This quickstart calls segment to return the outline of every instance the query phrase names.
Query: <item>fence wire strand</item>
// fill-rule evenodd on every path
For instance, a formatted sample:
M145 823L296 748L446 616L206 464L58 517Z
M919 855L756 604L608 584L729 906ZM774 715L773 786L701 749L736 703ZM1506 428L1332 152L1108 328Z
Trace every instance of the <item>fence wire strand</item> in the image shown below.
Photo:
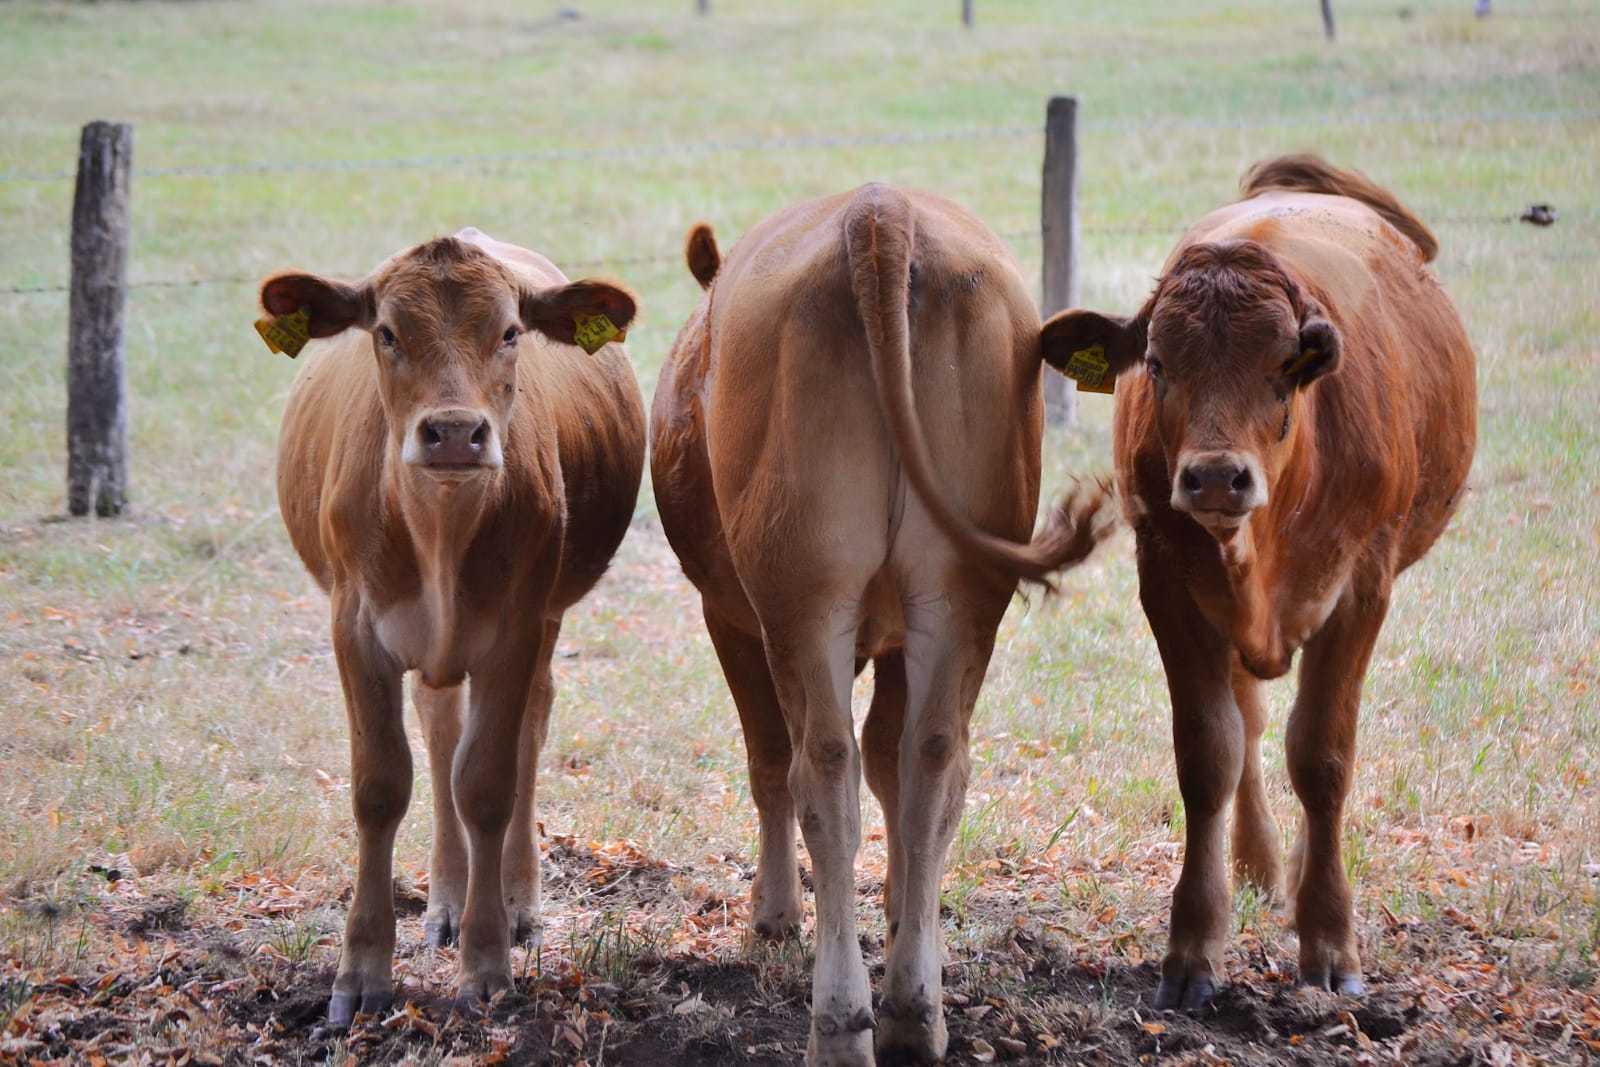
M481 169L525 163L601 160L629 160L769 151L787 152L1011 139L1043 135L1039 125L1008 124L914 132L761 136L694 142L566 147L488 154L463 153L372 159L278 161L264 160L216 164L137 168L131 173L138 178L206 178L333 172ZM1147 132L1155 135L1176 130L1234 130L1294 127L1350 127L1415 124L1578 121L1600 120L1600 108L1580 108L1427 113L1402 111L1384 114L1345 114L1257 119L1219 117L1172 120L1137 118L1083 121L1081 129L1093 132ZM0 184L66 181L75 177L75 171L0 173Z
M683 252L675 251L650 255L607 257L568 261L552 260L571 276L589 271L682 262ZM264 268L257 273L220 275L185 279L147 279L129 282L127 289L182 289L234 284L254 284L277 268ZM1187 222L1170 223L1094 224L1080 225L1080 232L1088 234L1139 235L1168 235L1175 238L1188 226ZM1434 218L1429 224L1438 227L1501 226L1519 221L1518 215L1459 215ZM0 295L19 296L70 293L70 285L62 284L0 286ZM998 230L996 235L1007 241L1026 241L1040 239L1039 228ZM1583 225L1600 219L1600 213L1564 213L1558 225ZM338 277L362 277L367 271L331 272Z

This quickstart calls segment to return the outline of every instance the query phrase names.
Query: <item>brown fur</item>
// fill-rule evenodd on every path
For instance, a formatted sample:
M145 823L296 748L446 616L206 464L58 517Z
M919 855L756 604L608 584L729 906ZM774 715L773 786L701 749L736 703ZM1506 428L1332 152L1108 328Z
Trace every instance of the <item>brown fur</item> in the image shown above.
M541 256L469 230L395 255L359 284L339 283L303 274L279 274L263 283L262 304L272 314L310 307L315 341L306 348L284 415L279 447L278 484L281 513L300 558L333 600L333 638L351 724L353 801L360 842L357 882L329 1011L336 1025L388 1001L394 929L390 885L393 835L409 799L412 763L402 724L401 675L412 669L434 779L435 832L427 932L436 944L460 936L462 995L475 998L509 986L509 938L537 924L539 877L532 832L534 774L553 696L549 665L562 615L599 580L629 524L642 472L645 427L641 400L625 352L613 344L590 356L570 345L574 314L606 313L623 328L633 316L633 297L609 282L570 282ZM483 413L502 463L438 477L405 453L422 419L440 411Z
M1141 597L1168 674L1180 786L1186 805L1188 848L1173 903L1171 943L1157 1000L1163 1006L1198 1006L1211 996L1227 930L1228 898L1222 834L1230 798L1235 809L1234 868L1271 894L1285 888L1274 826L1261 797L1258 741L1262 727L1258 679L1280 677L1303 648L1299 690L1287 732L1289 773L1306 816L1288 880L1301 936L1301 979L1351 993L1361 988L1350 893L1339 852L1342 811L1353 771L1360 689L1396 575L1421 557L1443 531L1464 490L1475 441L1474 357L1456 310L1423 263L1434 253L1433 237L1389 192L1311 157L1290 157L1254 166L1245 179L1246 200L1217 210L1195 225L1172 253L1149 301L1130 319L1069 310L1045 325L1045 357L1060 362L1087 343L1102 343L1117 370L1114 455L1125 514L1136 531ZM1197 457L1232 456L1264 479L1264 501L1242 519L1180 509L1179 476Z
M867 185L853 193L795 205L755 227L710 271L710 231L698 226L688 242L691 269L710 289L678 336L658 383L652 415L652 475L664 530L702 598L706 621L740 715L761 826L761 859L752 893L756 931L778 937L801 919L793 822L798 818L816 869L818 926L811 1053L820 1063L871 1061L871 1001L854 926L853 860L859 840L858 785L862 768L887 813L891 858L885 897L891 944L876 1037L881 1054L926 1059L942 1056L945 1040L939 985L938 884L945 853L961 811L967 773L967 724L1016 578L1083 557L1104 532L1097 488L1064 505L1052 533L1026 546L1037 508L1041 414L1038 314L1003 244L963 209L930 194ZM859 749L850 727L848 679L871 659L875 693Z

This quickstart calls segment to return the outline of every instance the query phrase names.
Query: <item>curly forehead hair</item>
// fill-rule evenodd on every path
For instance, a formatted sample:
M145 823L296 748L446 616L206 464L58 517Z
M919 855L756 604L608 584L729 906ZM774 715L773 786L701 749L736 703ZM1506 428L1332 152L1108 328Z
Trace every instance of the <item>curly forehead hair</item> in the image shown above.
M487 310L479 305L510 288L515 291L517 281L502 263L479 247L451 236L438 238L417 246L395 257L379 269L374 280L378 289L404 303L411 314L423 319L440 319L445 311L438 298L447 291L458 309L472 313Z
M1145 308L1146 319L1159 305L1166 330L1197 331L1220 339L1223 332L1257 332L1278 324L1278 296L1286 298L1297 320L1304 317L1308 309L1305 294L1267 247L1248 239L1194 244L1183 250L1170 270L1163 275Z

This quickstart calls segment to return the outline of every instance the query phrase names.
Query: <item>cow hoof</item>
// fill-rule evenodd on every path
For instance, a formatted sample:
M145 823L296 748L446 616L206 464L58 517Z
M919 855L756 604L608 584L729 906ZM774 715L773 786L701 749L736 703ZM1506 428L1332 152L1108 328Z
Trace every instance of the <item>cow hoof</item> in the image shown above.
M445 907L430 909L425 916L424 925L424 937L426 945L436 948L449 946L455 943L459 934L459 913Z
M1158 1010L1180 1010L1191 1011L1203 1009L1209 1005L1216 995L1217 985L1209 975L1162 977L1153 999L1153 1006Z
M512 986L510 975L501 973L462 979L455 1002L456 1009L463 1014L470 1014L479 1011L496 996L510 990Z
M542 922L532 912L520 911L516 915L511 927L512 943L531 946L537 948L542 946L543 932Z
M878 1065L916 1065L940 1063L944 1060L948 1039L941 1011L937 1009L924 997L917 997L905 1004L887 999L880 1004L879 1021L876 1037L876 1054Z
M754 920L752 927L758 938L772 942L781 942L799 934L800 926L798 920L791 916L760 917Z
M349 1029L356 1015L378 1015L384 1013L392 1006L394 999L392 990L384 989L360 993L335 991L330 998L327 1011L328 1025L334 1029Z
M1330 991L1339 996L1361 997L1367 993L1367 987L1359 973L1341 973L1330 970L1318 970L1301 973L1301 985L1326 991Z
M805 1061L811 1067L874 1067L873 1030L875 1024L870 1010L864 1008L849 1016L814 1017Z

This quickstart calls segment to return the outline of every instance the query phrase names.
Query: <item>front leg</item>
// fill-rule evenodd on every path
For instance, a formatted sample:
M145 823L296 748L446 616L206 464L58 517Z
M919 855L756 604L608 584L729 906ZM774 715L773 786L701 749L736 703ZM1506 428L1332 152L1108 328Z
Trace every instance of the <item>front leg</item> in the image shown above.
M1291 782L1305 810L1301 836L1295 850L1295 918L1300 941L1300 981L1343 994L1358 995L1365 992L1354 930L1352 893L1340 852L1343 810L1353 775L1361 689L1373 649L1388 608L1387 582L1379 589L1347 592L1320 631L1305 645L1296 697L1287 732L1287 759Z
M455 757L451 778L457 811L467 836L468 874L466 899L461 921L459 994L464 1003L489 998L511 986L510 923L503 881L505 843L516 800L522 731L536 663L544 656L538 624L514 641L503 637L496 654L471 677L469 718Z
M1186 847L1182 870L1174 892L1168 950L1154 1004L1161 1009L1204 1007L1216 992L1231 910L1229 873L1226 864L1226 829L1228 805L1241 778L1245 749L1244 724L1230 684L1232 650L1226 638L1205 619L1190 595L1178 571L1141 541L1138 552L1141 601L1159 647L1169 687L1176 763L1186 822Z
M346 1028L356 1014L385 1011L393 999L392 961L395 939L391 858L397 829L409 802L412 782L411 754L404 730L401 687L402 667L384 651L361 616L359 595L337 584L332 594L334 647L344 694L351 741L352 804L358 832L357 874L339 964L328 1008L329 1025Z

